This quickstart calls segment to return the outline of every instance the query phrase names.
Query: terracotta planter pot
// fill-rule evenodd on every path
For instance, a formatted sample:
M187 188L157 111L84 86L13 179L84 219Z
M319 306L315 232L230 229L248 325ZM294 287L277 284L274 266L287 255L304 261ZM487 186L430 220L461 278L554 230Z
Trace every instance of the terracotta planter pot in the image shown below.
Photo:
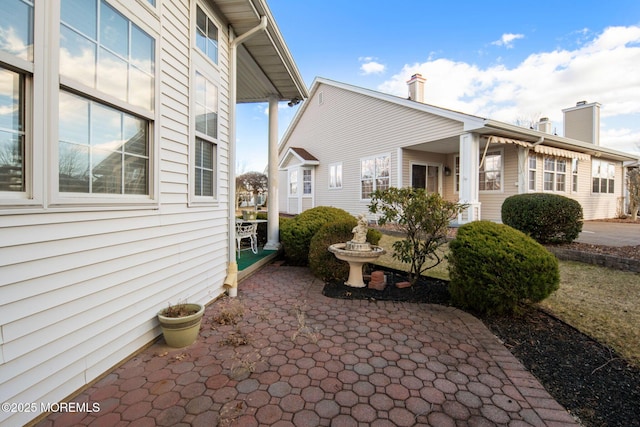
M194 314L181 317L168 317L163 315L164 309L158 313L157 317L160 323L165 340L168 346L178 348L185 347L195 342L198 336L202 319L204 312L204 306L199 304L185 304L188 309L194 309L198 311Z

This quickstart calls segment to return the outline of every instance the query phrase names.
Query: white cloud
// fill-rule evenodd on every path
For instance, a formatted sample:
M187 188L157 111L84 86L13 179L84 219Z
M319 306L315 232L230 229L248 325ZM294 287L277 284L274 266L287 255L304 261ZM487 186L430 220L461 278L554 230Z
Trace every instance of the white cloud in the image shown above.
M499 46L504 46L509 49L514 47L513 46L513 41L515 40L524 38L524 35L522 34L505 33L502 36L499 40L493 41L491 44Z
M557 50L532 54L514 68L507 68L503 63L482 68L472 64L443 58L429 60L423 63L407 64L397 73L377 88L382 91L405 97L408 91L406 81L412 74L421 73L427 80L425 88L425 101L430 104L511 123L518 118L539 115L549 118L562 136L562 109L574 106L577 101L598 102L602 104L601 116L604 125L607 118L637 116L623 125L616 120L619 129L609 129L601 134L601 143L613 149L640 151L640 124L637 118L640 113L640 74L636 71L640 60L640 26L609 27L574 50Z
M363 63L360 68L360 69L364 75L375 74L381 74L385 72L386 66L376 61L376 58L370 57L359 57L358 60Z

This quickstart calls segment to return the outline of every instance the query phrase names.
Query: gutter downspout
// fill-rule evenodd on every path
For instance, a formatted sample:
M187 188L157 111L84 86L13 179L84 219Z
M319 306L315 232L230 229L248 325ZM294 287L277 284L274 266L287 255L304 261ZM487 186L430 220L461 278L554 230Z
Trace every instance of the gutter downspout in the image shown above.
M236 169L235 165L236 153L236 115L237 93L237 47L258 32L266 29L268 21L266 16L261 16L259 24L255 27L236 38L233 29L230 25L229 32L231 40L230 45L230 75L229 102L230 106L229 113L229 191L228 201L229 203L228 232L229 240L228 245L229 251L228 255L229 257L228 272L223 284L228 290L229 297L237 297L237 278L238 270L236 258L235 219L235 195L236 191L235 178Z

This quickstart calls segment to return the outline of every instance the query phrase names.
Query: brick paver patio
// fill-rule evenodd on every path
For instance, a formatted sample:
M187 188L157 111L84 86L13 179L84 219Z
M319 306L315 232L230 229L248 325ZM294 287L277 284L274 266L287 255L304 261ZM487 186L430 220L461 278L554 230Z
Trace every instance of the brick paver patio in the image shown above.
M321 294L323 284L303 268L270 265L240 284L238 302L218 301L208 306L198 342L183 349L170 349L161 340L125 363L74 399L79 402L99 402L100 412L53 414L38 424L42 426L94 425L99 426L360 426L575 426L575 421L477 318L457 309L436 305L329 299ZM245 313L237 324L222 325L214 321L224 307L234 306L240 302Z

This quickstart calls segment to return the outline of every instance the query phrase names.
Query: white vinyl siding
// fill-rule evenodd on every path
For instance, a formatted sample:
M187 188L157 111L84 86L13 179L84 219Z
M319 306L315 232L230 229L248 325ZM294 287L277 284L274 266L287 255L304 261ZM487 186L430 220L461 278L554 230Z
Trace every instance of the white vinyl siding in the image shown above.
M190 302L206 303L222 294L228 259L229 132L228 67L228 34L221 32L218 59L220 70L217 152L220 181L217 186L219 203L189 208L190 176L193 172L194 127L191 122L190 89L194 73L189 62L195 12L188 1L166 1L156 9L140 1L109 0L108 5L155 40L156 55L153 106L151 111L106 95L107 104L124 114L149 123L149 189L144 201L119 203L123 196L110 194L97 202L86 204L86 195L74 204L55 196L45 207L44 190L57 191L57 154L45 168L44 147L49 144L48 153L57 153L58 79L34 75L32 66L22 59L11 60L11 70L20 62L29 96L34 100L26 118L27 184L24 192L29 198L0 206L0 325L0 389L4 391L3 402L57 402L84 387L160 335L155 314L168 303L186 299ZM46 28L60 28L60 23L44 12L60 8L60 0L36 1L35 22L47 22ZM39 414L0 412L0 425L23 425ZM78 94L81 85L67 91L74 82L68 76L62 78L65 92ZM83 86L92 101L101 101L99 89ZM40 61L45 54L44 46L36 45L33 50L35 61ZM42 26L36 26L36 41L46 41ZM1 2L0 10L5 16L7 2ZM44 176L43 170L53 171L51 176ZM33 86L41 88L41 92L32 91Z

